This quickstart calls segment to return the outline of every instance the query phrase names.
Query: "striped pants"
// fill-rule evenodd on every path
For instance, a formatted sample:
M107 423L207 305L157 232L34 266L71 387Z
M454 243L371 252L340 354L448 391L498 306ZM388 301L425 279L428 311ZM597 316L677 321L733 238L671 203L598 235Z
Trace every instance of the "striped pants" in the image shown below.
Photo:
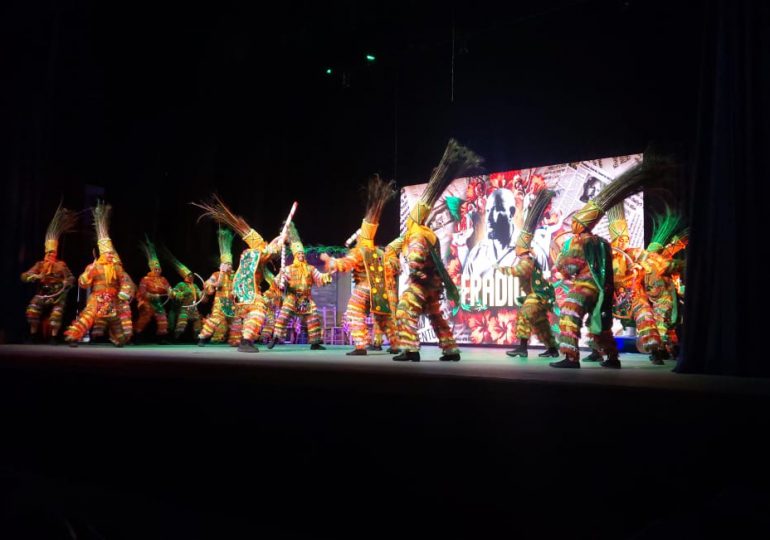
M37 333L43 313L50 307L50 313L48 317L48 323L52 336L56 336L61 327L63 314L66 304L66 292L58 297L50 298L43 298L43 295L34 295L26 309L26 316L30 329L31 334Z
M154 318L156 322L156 334L161 337L168 334L168 321L165 310L159 301L148 301L138 304L138 316L133 328L137 334L141 334L152 319Z
M199 334L202 328L201 317L197 307L187 308L181 307L179 313L179 314L174 327L174 334L177 338L182 335L189 324L191 324L195 334Z
M125 301L118 299L117 304L117 311L122 330L122 334L126 342L130 340L133 335L133 328L130 302ZM92 328L90 334L94 338L103 336L106 330L109 326L109 322L107 318L102 317L95 320ZM110 340L115 343L114 332L110 329Z
M449 354L460 352L448 323L442 314L440 304L441 286L427 286L421 283L410 282L400 297L396 315L398 332L397 336L399 348L409 352L417 352L420 348L418 333L418 319L421 314L426 314L438 337L440 347L444 353Z
M651 298L652 309L656 326L664 347L667 351L672 352L678 344L678 336L676 335L675 326L676 321L672 321L673 307L674 297L667 292L656 298Z
M109 328L110 340L115 345L124 344L128 338L124 333L121 313L114 298L96 293L90 296L85 308L71 324L65 332L66 340L72 342L80 341L98 320L103 334L105 327Z
M566 298L560 308L561 313L559 323L560 330L559 343L560 351L573 360L578 360L580 356L578 346L583 320L586 314L592 311L598 299L598 290L593 283L582 281L575 281ZM611 332L612 317L610 312L602 320L602 330L600 334L589 334L589 338L593 341L592 347L604 354L614 356L618 354L617 347Z
M243 321L242 338L248 340L254 340L259 337L266 318L266 305L263 296L257 296L254 304L248 307L248 311L243 317Z
M365 284L357 284L353 291L346 310L346 316L351 328L351 335L356 349L365 349L370 343L370 338L368 328L366 324L366 317L370 310L371 299L369 286ZM375 330L374 332L376 337L378 329L380 334L385 333L390 341L392 347L397 348L396 343L396 329L392 316L388 315L372 313Z
M654 314L648 298L643 292L635 292L632 300L631 313L635 322L637 334L636 346L639 351L645 353L651 353L661 349L662 345L661 337L656 323Z
M298 299L294 294L287 294L285 298L278 317L275 323L274 337L281 341L285 339L286 331L286 326L290 317L295 315L306 320L307 324L308 340L310 344L316 344L321 342L321 328L320 319L316 305L312 299L308 299L309 305L304 313L297 313Z
M213 342L219 342L224 341L226 334L228 337L227 342L232 346L237 346L241 340L242 323L242 319L238 317L228 317L224 312L221 306L220 299L216 298L210 315L204 320L201 330L198 335L199 339L206 339L211 338Z
M265 320L262 327L261 334L261 339L263 343L268 343L272 339L274 332L275 327L276 317L275 309L271 306L267 310Z
M528 340L533 332L544 345L550 348L555 348L557 344L550 326L547 315L549 308L548 302L542 299L534 293L529 293L526 297L518 313L516 328L516 336L521 340Z

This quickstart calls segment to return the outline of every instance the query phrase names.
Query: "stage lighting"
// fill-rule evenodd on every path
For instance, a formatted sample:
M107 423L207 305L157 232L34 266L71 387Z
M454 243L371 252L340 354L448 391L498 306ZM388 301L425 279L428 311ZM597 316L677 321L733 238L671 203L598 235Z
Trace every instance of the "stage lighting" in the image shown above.
M376 59L377 58L373 55L369 54L366 55L366 60L369 62L374 62Z
M332 68L327 68L325 71L325 72L327 75L331 75L333 72Z

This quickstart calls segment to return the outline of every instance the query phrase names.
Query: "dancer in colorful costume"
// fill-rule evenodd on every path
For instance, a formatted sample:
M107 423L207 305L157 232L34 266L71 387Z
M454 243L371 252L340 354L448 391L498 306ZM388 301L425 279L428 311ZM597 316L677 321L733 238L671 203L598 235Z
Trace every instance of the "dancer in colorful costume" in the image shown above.
M400 255L403 244L403 237L398 237L383 249L383 259L385 263L385 283L394 327L397 327L395 318L399 298L398 291L398 278L401 270ZM385 333L380 326L375 325L373 338L368 350L381 351ZM391 343L387 351L390 354L397 354L399 351L395 343Z
M265 272L264 276L265 280L268 284L268 288L263 294L266 310L265 320L261 330L260 341L264 344L270 344L272 340L275 327L275 323L277 318L277 312L279 312L282 304L282 293L278 286L278 281L273 273L269 268L265 268Z
M542 357L559 357L559 351L548 320L548 313L551 309L555 298L553 286L543 276L543 272L532 250L531 242L543 216L555 194L552 190L543 189L537 195L526 217L523 228L516 241L516 251L517 261L514 266L497 268L505 275L511 275L519 278L522 291L526 294L518 312L516 332L520 344L514 350L505 352L509 356L526 358L528 354L528 339L534 331L547 350L537 356Z
M655 325L662 341L663 357L668 358L678 355L678 339L675 329L679 319L679 309L678 289L673 277L682 271L684 260L674 259L674 255L686 247L689 235L686 229L676 232L681 227L681 217L668 210L664 215L656 218L652 237L647 249L647 257L643 264L645 268L644 282L643 286L652 306Z
M204 296L202 292L195 282L195 274L172 254L168 249L163 249L163 255L172 264L182 280L174 286L170 293L175 305L173 311L173 332L175 340L179 340L189 325L196 336L200 333L202 326L202 318L198 309L198 304L203 300ZM170 309L169 319L172 320L172 313Z
M31 336L37 334L44 314L50 309L47 320L43 319L44 323L44 328L48 327L51 339L56 337L62 324L62 318L66 303L67 294L74 284L75 280L73 275L64 261L59 259L57 255L60 235L74 230L77 220L77 214L65 208L60 203L47 229L44 243L45 249L44 259L35 263L33 267L20 275L23 283L37 283L36 292L25 311Z
M610 244L612 251L612 260L614 288L612 313L624 327L635 326L637 335L636 344L638 350L649 354L651 363L658 365L663 364L662 355L662 343L656 327L650 303L643 285L645 271L640 262L647 255L643 248L633 248L628 246L629 238L628 226L625 217L624 204L622 200L607 211L609 224ZM592 353L583 361L591 362L603 360L602 354L592 341Z
M369 181L367 210L357 237L356 246L343 258L332 258L322 253L321 258L325 263L327 272L352 272L354 288L346 309L346 316L349 323L355 348L346 355L366 355L371 339L366 322L367 315L371 313L374 327L387 335L393 349L397 348L396 332L386 276L386 265L383 251L375 246L374 239L384 205L396 194L394 182L386 182L375 174Z
M667 166L657 159L647 158L624 173L602 189L598 195L573 215L571 225L573 236L565 244L556 265L554 275L573 282L567 297L560 307L560 351L565 354L565 359L549 364L557 368L580 368L578 343L584 316L589 313L589 335L594 343L592 347L608 357L600 365L609 368L620 368L617 347L611 332L614 285L611 250L609 242L591 232L608 209L641 190L645 185L658 180L667 170Z
M156 335L160 344L167 344L165 337L168 333L168 321L165 309L165 303L168 299L171 287L166 278L161 275L162 271L154 244L146 237L145 242L140 245L147 260L149 268L148 274L141 279L136 295L138 315L134 325L135 340L139 338L151 320L154 319L156 323Z
M218 196L214 195L209 203L194 204L205 210L203 215L231 228L237 232L248 246L241 254L239 265L233 277L233 294L235 301L236 315L243 320L241 339L238 348L239 352L254 353L259 351L253 341L259 337L266 315L266 305L261 292L261 285L264 278L264 269L268 262L279 255L285 236L281 234L269 243L240 216L233 213Z
M321 350L326 348L321 345L321 328L320 317L315 303L312 298L311 286L322 286L331 282L332 276L327 273L321 273L313 266L306 262L304 247L294 224L290 223L288 233L288 240L294 259L292 264L284 266L280 271L277 278L279 287L285 293L280 313L275 324L274 336L268 348L272 348L277 343L285 339L286 327L290 317L295 316L305 319L307 323L308 338L311 350Z
M403 351L392 359L396 361L420 361L420 342L417 333L418 319L421 314L426 314L437 335L443 353L439 360L446 361L460 361L460 355L453 334L441 311L440 298L446 287L447 299L459 304L458 290L446 271L440 256L440 243L435 233L426 224L433 206L449 183L467 170L481 164L481 158L451 138L438 166L434 171L420 199L411 209L407 220L402 249L408 264L408 277L406 289L401 294L397 308L398 346Z
M223 328L223 334L229 332L228 341L231 345L240 341L240 337L237 326L232 325L235 314L233 302L233 272L231 248L234 235L231 230L219 227L218 232L218 241L220 253L220 266L218 271L214 272L204 284L204 294L214 297L214 302L209 316L204 320L202 329L198 335L198 345L203 348L219 328Z
M121 348L131 336L131 322L130 309L126 309L136 290L136 286L124 269L109 237L109 222L112 206L99 201L93 211L94 222L97 234L97 241L99 256L93 263L89 264L79 278L78 283L81 288L92 288L85 308L65 331L65 340L74 347L94 325L95 321L102 319L108 328L111 342Z

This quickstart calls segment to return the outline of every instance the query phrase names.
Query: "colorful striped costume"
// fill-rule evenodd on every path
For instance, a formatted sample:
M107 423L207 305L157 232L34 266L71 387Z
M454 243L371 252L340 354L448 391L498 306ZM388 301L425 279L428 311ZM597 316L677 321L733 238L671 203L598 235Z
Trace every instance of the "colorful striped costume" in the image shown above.
M542 273L536 261L530 253L519 258L517 263L510 267L501 267L500 271L506 275L511 275L519 278L522 291L526 294L519 309L516 327L516 336L521 340L528 340L534 331L538 338L549 349L555 349L557 344L549 323L547 315L551 308L554 298L553 287L543 278Z
M234 278L234 295L237 301L236 310L243 320L242 339L252 341L260 337L263 326L267 316L268 307L265 299L259 288L265 279L265 268L268 262L277 257L281 251L281 244L277 238L268 245L259 237L259 241L251 242L254 247L244 250L241 256L239 267Z
M555 272L559 273L567 280L572 280L572 285L566 299L561 306L559 348L571 362L579 362L578 342L585 315L590 313L589 335L598 350L616 359L618 354L617 347L611 332L612 318L611 305L614 289L609 242L588 232L583 232L576 235L567 243L555 266Z
M85 308L71 324L65 333L67 342L79 342L93 326L96 321L101 320L99 324L109 328L110 339L114 345L122 346L128 339L124 330L126 315L125 308L120 305L120 301L129 302L135 290L135 285L118 261L109 254L102 254L97 261L87 266L85 270L78 279L79 287L92 289ZM130 311L127 322L130 326Z
M270 342L273 336L276 319L276 313L280 310L281 306L282 296L277 281L273 280L268 290L263 293L263 297L265 301L266 313L265 320L261 332L261 339L262 343L266 344Z
M206 340L214 336L216 331L223 341L225 335L230 345L237 346L241 339L239 324L233 324L235 320L232 291L232 280L233 272L231 266L223 264L218 271L213 273L204 285L204 293L209 296L213 296L214 300L210 314L205 319L200 332L198 336L200 340Z
M543 276L542 269L536 259L531 247L534 232L538 227L555 194L552 190L541 189L528 209L522 231L516 239L516 251L517 261L512 267L500 267L499 270L505 275L511 275L519 278L522 290L525 294L517 315L516 334L520 342L517 348L506 353L508 356L528 357L528 341L533 331L547 348L539 357L558 356L556 342L549 323L547 315L555 299L555 293L552 285Z
M385 334L392 345L397 343L396 332L390 298L385 275L385 265L383 251L379 249L361 245L352 249L347 256L337 259L331 259L330 266L337 272L352 272L354 288L347 306L346 316L351 328L351 333L356 350L365 350L371 341L365 320L370 312L376 329Z
M61 326L63 313L66 305L67 292L75 284L75 279L65 262L57 259L55 251L46 253L44 261L39 261L26 272L21 274L21 280L25 283L37 283L37 289L26 310L26 317L32 334L37 333L44 313L50 309L47 322L52 336L56 336Z
M133 297L137 287L125 271L109 237L109 220L111 212L111 206L99 200L93 211L94 222L97 234L97 243L100 255L96 261L88 265L78 281L80 287L92 289L85 308L71 324L65 333L65 339L71 346L75 346L95 324L109 328L110 340L117 346L123 346L131 337L131 316L129 303Z
M447 299L459 306L459 294L440 257L440 243L435 233L426 225L434 205L451 181L470 169L478 167L483 159L451 138L439 163L434 169L428 182L419 199L412 207L407 218L402 250L407 263L408 272L406 289L401 293L397 308L398 345L402 352L393 358L394 361L420 361L420 342L418 334L418 318L422 313L427 316L436 334L442 352L441 361L460 361L460 355L452 331L443 315L440 300L445 288Z
M170 285L166 278L153 271L144 276L140 281L136 296L137 301L138 315L134 325L134 330L136 334L141 334L152 319L154 318L156 323L156 334L159 336L164 336L168 334L168 321L163 302L163 296L169 294L170 289Z
M445 283L435 261L440 246L438 239L429 228L414 224L404 237L403 252L407 262L408 274L406 289L400 295L396 316L398 329L398 343L400 348L408 352L417 352L421 349L418 334L418 317L423 314L427 316L438 338L439 346L445 355L459 355L459 350L450 327L441 310L440 298L444 290Z
M286 266L279 272L278 279L279 288L285 292L280 313L275 323L274 340L283 341L286 336L286 327L290 317L297 316L306 321L308 334L308 340L311 345L318 345L321 341L321 328L320 317L316 305L311 296L312 285L321 286L331 282L331 275L323 273L305 261L304 254L293 249L295 258L292 264Z
M180 282L174 287L171 293L174 300L177 305L178 313L175 319L174 330L174 336L178 339L183 333L190 324L195 335L199 334L202 328L202 319L196 303L201 299L202 293L200 289L196 284L192 282L192 274L186 279Z
M61 327L63 314L66 304L66 298L69 290L74 285L75 279L66 264L57 257L60 235L73 230L77 222L77 215L59 204L46 231L44 247L44 259L38 262L26 272L21 274L21 280L25 283L37 283L36 292L25 311L31 334L37 334L44 314L50 309L47 319L43 320L44 324L43 331L55 338Z

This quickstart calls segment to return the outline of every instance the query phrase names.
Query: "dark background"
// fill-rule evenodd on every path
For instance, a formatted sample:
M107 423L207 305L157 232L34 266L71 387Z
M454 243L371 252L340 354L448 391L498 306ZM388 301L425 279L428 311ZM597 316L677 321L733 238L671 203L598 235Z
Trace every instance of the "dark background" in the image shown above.
M82 1L19 2L6 9L3 19L3 103L1 123L8 138L2 145L9 158L2 173L5 241L4 283L15 283L17 273L41 257L44 230L60 197L73 209L93 204L85 185L102 186L104 198L114 205L112 239L136 280L147 270L137 244L145 232L164 242L188 265L205 275L216 262L214 226L196 223L198 212L187 204L216 191L265 236L274 236L293 199L300 201L296 222L306 244L340 245L358 227L362 214L360 186L374 170L405 185L424 181L452 135L485 157L489 172L640 152L653 139L685 156L694 130L704 28L702 6L658 0L496 3L430 2L356 2L268 4L242 3L135 2L122 4ZM92 259L93 232L84 219L82 233L65 238L61 253L76 274ZM17 308L2 323L14 337L23 329L23 306L29 292L16 286L7 294ZM379 231L383 243L397 234L397 203L391 203Z

